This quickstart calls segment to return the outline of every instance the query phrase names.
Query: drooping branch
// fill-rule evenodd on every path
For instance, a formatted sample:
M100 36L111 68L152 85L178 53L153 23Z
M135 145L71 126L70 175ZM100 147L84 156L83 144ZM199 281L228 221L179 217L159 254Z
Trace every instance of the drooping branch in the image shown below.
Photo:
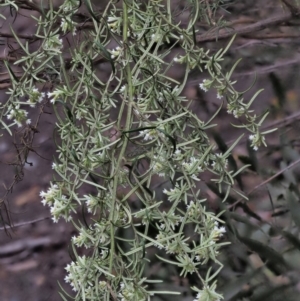
M283 1L292 12L287 13L256 22L256 23L241 27L242 28L234 28L225 32L210 34L212 35L204 34L198 35L196 38L198 43L202 43L229 38L236 34L248 38L250 34L293 20L298 13L299 9L293 6L293 7L285 0ZM32 42L41 39L31 34L18 34L18 38L29 40ZM89 22L87 23L82 23L77 25L77 30L80 31L86 29L93 29L93 24ZM3 81L3 78L0 83L0 89L4 89L11 85L6 81L10 79L6 77ZM4 32L0 32L0 37L13 38L15 37L12 33ZM103 63L107 61L107 58L101 57L97 58L94 64L99 64ZM66 58L66 69L69 69L70 61ZM18 3L24 3L28 4L28 1L18 1ZM274 38L271 36L264 36L264 38ZM34 9L35 6L30 6L30 9ZM255 35L255 39L260 37ZM233 22L232 25L236 23ZM3 58L9 60L8 58Z
M287 13L282 15L269 18L265 20L259 21L254 24L248 25L240 28L229 30L226 32L216 34L209 36L206 34L204 34L197 36L197 42L201 43L205 42L209 42L217 40L229 38L236 34L237 35L241 35L253 33L262 30L288 21L292 19L293 15L291 13Z

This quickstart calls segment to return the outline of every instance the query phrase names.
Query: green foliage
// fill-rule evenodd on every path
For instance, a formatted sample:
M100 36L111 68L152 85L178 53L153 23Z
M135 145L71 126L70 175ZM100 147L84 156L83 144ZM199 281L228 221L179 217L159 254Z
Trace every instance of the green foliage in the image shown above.
M88 15L78 14L80 2L76 0L67 0L57 7L43 7L41 15L35 19L37 26L36 36L39 40L39 46L33 51L14 34L25 55L14 64L21 64L24 72L21 78L17 77L7 61L6 66L11 77L12 87L8 90L9 99L1 108L1 120L5 115L9 121L4 127L10 132L15 126L28 127L32 121L27 118L28 107L37 108L43 103L51 102L57 117L57 158L53 166L55 178L46 192L41 191L42 203L49 206L54 222L62 218L73 223L79 234L72 238L75 259L66 268L66 282L70 283L75 293L75 300L112 300L135 301L150 300L151 296L159 294L178 294L174 291L158 289L161 279L147 278L150 263L157 260L180 269L180 276L186 277L191 274L197 278L197 286L190 287L197 295L195 301L218 301L223 296L216 292L217 284L215 279L223 266L218 259L219 249L227 243L219 241L225 232L221 215L211 212L202 198L199 184L203 174L211 174L223 202L229 197L236 178L244 168L229 170L228 161L235 162L230 154L241 137L228 148L225 144L223 153L215 153L215 146L208 137L207 130L215 125L211 123L226 101L227 112L244 121L242 127L249 131L252 149L256 150L265 143L264 135L272 131L261 132L260 127L268 113L261 116L259 122L250 107L260 90L248 101L244 101L243 93L236 91L231 76L236 64L225 74L221 66L225 53L231 45L233 38L226 48L212 53L196 44L196 21L205 20L211 24L216 10L223 1L214 1L211 7L198 1L187 1L184 11L190 11L189 23L184 27L180 26L177 12L171 10L171 1L125 1L119 6L111 0L100 14L89 0L83 1ZM206 71L208 76L199 86L203 91L214 90L221 106L207 122L201 120L190 108L190 101L181 95L191 70ZM168 76L168 70L175 64L185 65L185 75L180 83ZM94 64L98 60L109 63L110 75L104 80L100 78ZM237 236L248 246L264 254L270 250L252 240ZM90 214L83 225L76 217L79 207L85 207ZM174 47L184 53L170 60L168 55ZM2 5L13 5L18 11L18 5L8 0ZM274 251L272 255L275 260L282 257ZM85 254L79 247L84 247L89 250ZM84 18L81 23L77 22L78 17ZM157 257L150 256L154 249Z

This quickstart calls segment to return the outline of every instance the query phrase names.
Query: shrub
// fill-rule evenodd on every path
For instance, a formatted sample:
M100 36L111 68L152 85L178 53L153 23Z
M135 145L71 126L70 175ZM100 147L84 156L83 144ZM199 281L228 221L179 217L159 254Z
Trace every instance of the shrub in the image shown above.
M36 34L25 42L12 30L14 36L25 54L14 63L23 68L22 77L17 76L9 61L5 61L12 85L8 92L9 98L1 107L2 125L11 135L15 128L38 130L38 121L34 124L28 117L28 109L38 110L50 102L56 114L57 157L52 166L56 175L48 190L40 194L43 204L49 206L54 223L62 218L73 223L79 232L72 240L75 259L66 267L67 275L65 279L73 288L76 300L150 300L150 295L178 293L159 289L160 280L147 276L150 263L157 260L180 269L180 276L195 275L198 285L192 287L197 300L217 301L223 296L216 292L217 284L215 279L222 266L218 259L219 250L226 242L220 240L226 230L220 214L213 213L201 196L200 183L204 174L209 174L223 196L224 202L232 191L244 197L234 186L234 179L244 168L232 170L228 164L228 159L239 138L223 153L217 152L207 133L214 119L225 104L228 112L244 122L240 126L249 132L252 147L256 150L265 143L264 135L270 132L260 132L260 127L267 113L258 120L250 106L260 91L249 101L243 99L244 93L236 91L231 76L236 63L229 72L224 72L221 65L225 54L233 40L225 48L213 53L197 43L196 23L200 20L212 24L216 10L223 1L216 1L210 6L198 1L185 1L184 11L189 12L188 24L182 24L182 14L171 9L171 1L125 1L121 4L110 1L100 13L90 1L67 0L55 8L50 0L48 6L6 0L3 5L18 10L27 5L39 12L39 17L32 16L37 25ZM218 110L205 122L191 109L191 101L182 94L191 71L205 72L206 77L198 86L204 91L213 90L220 103ZM178 64L184 65L185 73L182 81L176 81L168 75L169 69ZM97 69L99 64L109 64L109 76L104 79ZM79 207L85 207L90 214L83 213L84 223L76 218ZM199 272L199 266L205 266L206 273ZM87 253L79 248L86 247Z

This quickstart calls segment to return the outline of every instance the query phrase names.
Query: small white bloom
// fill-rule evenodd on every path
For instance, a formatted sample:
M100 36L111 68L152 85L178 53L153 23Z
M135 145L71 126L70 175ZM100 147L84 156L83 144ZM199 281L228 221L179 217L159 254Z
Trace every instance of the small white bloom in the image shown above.
M53 215L52 219L54 223L58 223L58 221L57 217L54 217Z
M189 210L194 204L193 200L192 202L191 200L190 204L187 205L187 210Z
M181 154L181 150L180 149L176 149L175 153L176 155L180 155Z
M164 230L165 228L165 224L161 223L159 227L160 227L160 229Z
M218 99L222 99L223 97L224 96L220 94L218 93L217 92L217 97Z
M107 22L113 22L117 19L115 17L108 17Z
M226 232L226 228L223 226L219 228L219 232L222 234Z
M199 87L204 91L207 92L208 90L204 85L202 82L200 85L199 83Z
M120 89L119 92L122 93L125 91L126 87L124 84Z
M199 255L198 254L195 258L196 261L200 261L200 259L201 259ZM199 293L197 296L197 299L194 299L194 301L199 301L197 300L198 298Z
M42 102L43 98L45 97L45 93L43 92L41 92L39 98L38 97L38 102Z
M201 89L206 92L208 91L207 86L206 88L205 84L207 81L205 78L202 83L199 84L200 89Z

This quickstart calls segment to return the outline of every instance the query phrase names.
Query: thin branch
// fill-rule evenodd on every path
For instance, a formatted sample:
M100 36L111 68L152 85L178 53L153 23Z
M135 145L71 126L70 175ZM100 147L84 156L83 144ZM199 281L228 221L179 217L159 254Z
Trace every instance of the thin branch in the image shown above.
M253 24L248 25L243 27L231 30L228 30L228 32L214 34L209 36L207 34L197 35L197 42L206 42L218 40L232 37L234 34L241 35L249 34L255 32L280 24L284 22L290 21L295 16L291 13L287 13L279 16L272 17L268 19L259 21ZM92 24L87 23L85 24L78 24L77 27L78 30L87 29L92 29ZM25 39L40 39L33 35L29 35L23 34L18 37ZM15 38L11 33L4 33L0 32L0 37Z
M29 221L19 223L12 226L12 228L15 228L27 225L29 225L42 221L52 218L49 215L48 217L44 217L37 219ZM5 230L8 228L6 227L0 227L0 230Z
M299 163L300 163L300 159L297 160L281 170L272 176L255 187L248 193L247 194L248 196L261 187L267 184L280 175L286 171L290 169Z
M300 163L300 159L297 160L286 167L279 171L275 174L255 187L249 192L245 195L248 196L261 187L267 184L280 175L286 171ZM230 209L236 206L240 203L244 201L246 199L242 198L241 198L234 203L227 207L227 209Z
M300 13L300 8L297 6L291 3L287 0L281 0L287 7L290 11L293 16L295 17L299 17Z
M263 35L260 33L261 34L247 35L242 36L249 39L250 39L268 40L269 39L299 39L300 37L300 35L299 34L287 33L274 33Z
M280 68L281 69L289 65L296 64L300 63L300 56L297 56L296 58L286 61L279 62L278 64L274 64L269 66L257 68L251 71L245 72L237 72L233 74L232 78L239 78L243 76L247 76L255 74L261 74L268 73Z
M31 40L37 40L41 38L34 36L36 35L30 34L18 34L18 38L22 39ZM12 33L4 32L0 32L0 37L11 38L15 38L13 34Z
M251 33L259 31L288 21L293 18L292 12L278 16L272 17L268 19L260 21L254 24L249 25L244 27L231 30L227 32L222 33L215 35L207 36L207 34L203 34L199 36L197 36L197 42L206 42L229 38L236 34L237 35L242 35Z

